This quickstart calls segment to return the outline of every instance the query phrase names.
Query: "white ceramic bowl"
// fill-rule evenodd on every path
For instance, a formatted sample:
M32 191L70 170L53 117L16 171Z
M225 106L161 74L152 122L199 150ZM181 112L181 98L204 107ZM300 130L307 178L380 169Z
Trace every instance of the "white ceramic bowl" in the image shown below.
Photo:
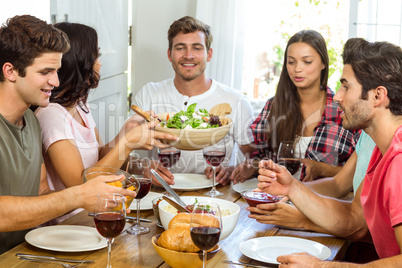
M219 205L221 209L228 209L232 215L222 217L222 231L220 240L225 238L230 235L230 234L234 229L238 221L239 216L240 212L240 207L236 204L232 202L223 199L206 197L202 196L181 196L181 199L188 205L194 204L196 197L199 202L207 201L211 199ZM159 213L162 225L166 231L170 221L176 214L166 211L165 207L169 204L164 200L159 203Z

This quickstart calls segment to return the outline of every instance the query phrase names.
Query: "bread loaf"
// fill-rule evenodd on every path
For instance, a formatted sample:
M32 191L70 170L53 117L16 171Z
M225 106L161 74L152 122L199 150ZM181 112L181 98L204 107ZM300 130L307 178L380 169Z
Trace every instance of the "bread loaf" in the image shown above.
M190 231L191 214L187 213L178 213L170 222L167 230L162 233L158 240L158 245L168 249L184 252L197 252L201 250L192 242ZM219 222L214 216L206 214L195 214L195 222L199 224L194 226L205 225L219 227Z

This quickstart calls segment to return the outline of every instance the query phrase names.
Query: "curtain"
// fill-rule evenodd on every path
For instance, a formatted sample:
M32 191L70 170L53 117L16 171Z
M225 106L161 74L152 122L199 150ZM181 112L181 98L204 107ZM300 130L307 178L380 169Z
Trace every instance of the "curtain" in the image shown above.
M196 8L196 18L209 25L212 29L213 41L211 47L213 50L213 55L206 71L206 75L229 86L239 90L241 89L242 76L243 54L244 48L243 44L244 26L244 17L242 13L243 0L198 0Z

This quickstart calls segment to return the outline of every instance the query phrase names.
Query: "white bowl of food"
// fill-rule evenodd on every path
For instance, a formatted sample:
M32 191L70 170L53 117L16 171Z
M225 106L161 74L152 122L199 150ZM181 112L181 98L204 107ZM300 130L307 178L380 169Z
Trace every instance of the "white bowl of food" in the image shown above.
M188 205L192 205L197 202L202 202L213 199L213 202L217 203L220 207L222 215L222 229L220 241L231 234L237 224L240 213L240 207L236 204L232 202L223 199L215 198L200 196L181 196L181 199ZM179 212L174 207L167 203L168 202L164 200L159 203L159 213L161 222L165 230L168 230L169 223L174 216Z

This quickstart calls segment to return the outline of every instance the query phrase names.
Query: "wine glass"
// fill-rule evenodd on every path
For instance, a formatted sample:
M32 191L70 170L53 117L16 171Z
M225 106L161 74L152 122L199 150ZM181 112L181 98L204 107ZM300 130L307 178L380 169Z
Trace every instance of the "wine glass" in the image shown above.
M165 149L159 148L158 149L158 155L159 161L163 166L169 170L180 158L181 152L179 149L172 147L168 147L170 148L163 148Z
M101 235L106 238L108 247L108 253L107 268L112 267L111 262L111 246L114 240L123 230L125 226L126 210L125 197L122 195L114 193L105 193L103 194L99 194L96 201L94 212L94 220L96 228Z
M204 158L211 167L212 167L213 171L213 178L212 189L209 191L204 193L205 195L213 197L222 195L224 194L215 189L216 167L218 166L224 161L226 154L226 148L224 140L223 142L218 143L203 149L203 154Z
M222 228L222 218L220 208L218 204L210 201L200 202L196 203L191 214L190 228L191 238L194 244L203 251L203 268L207 267L206 266L206 257L207 251L213 248L219 242Z
M150 161L147 159L140 159L133 156L129 155L128 161L127 163L126 172L135 176L140 185L139 190L135 198L136 202L136 208L137 212L136 221L131 227L126 230L130 234L139 235L149 233L149 228L145 227L140 224L140 202L142 198L146 196L149 192L151 188L152 183L152 179L145 176L145 171L150 168Z
M278 161L278 164L285 166L289 172L293 175L295 175L301 166L301 154L298 142L294 141L282 141L280 144L278 151L277 157Z

